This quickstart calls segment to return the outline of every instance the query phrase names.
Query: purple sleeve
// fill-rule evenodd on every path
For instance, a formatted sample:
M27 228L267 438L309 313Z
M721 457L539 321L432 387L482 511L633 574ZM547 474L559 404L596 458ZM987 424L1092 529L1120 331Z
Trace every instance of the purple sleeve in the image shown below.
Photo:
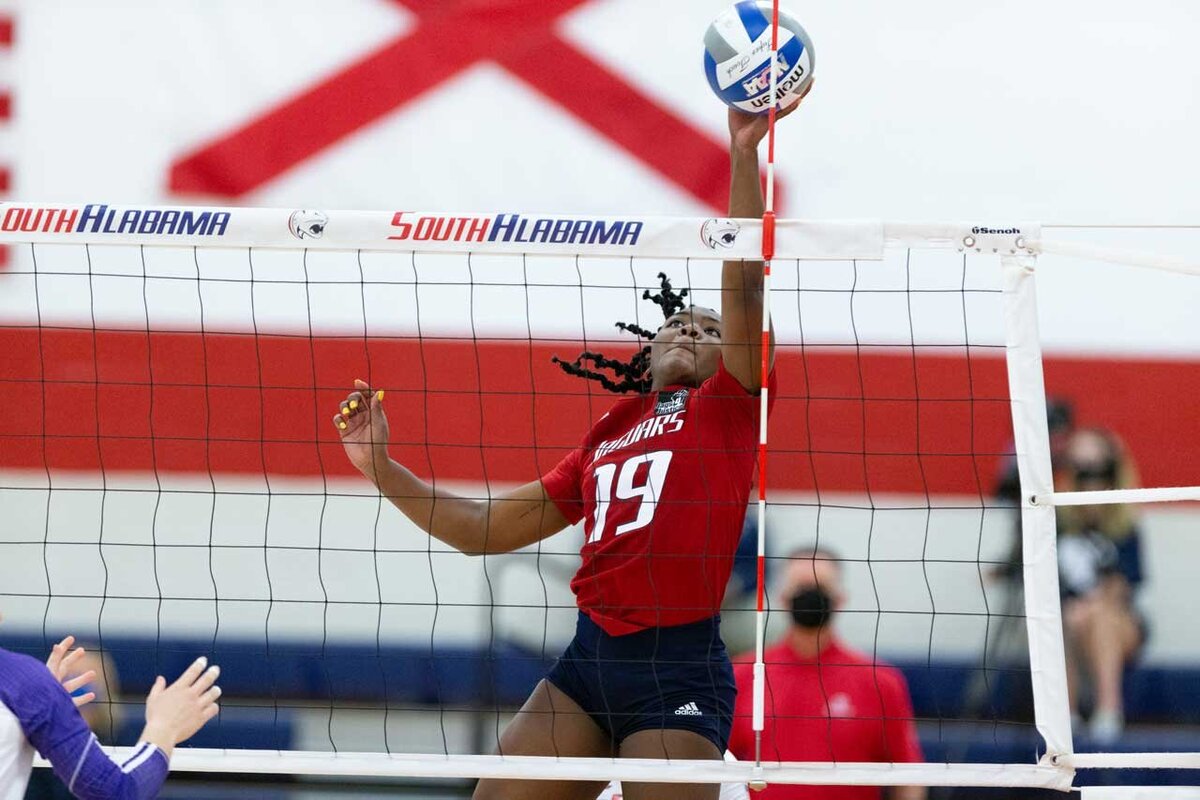
M31 658L0 649L0 699L17 718L28 741L52 766L55 773L75 796L84 800L141 800L156 797L169 771L168 760L158 747L143 742L123 764L116 763L104 752L66 692L43 664Z

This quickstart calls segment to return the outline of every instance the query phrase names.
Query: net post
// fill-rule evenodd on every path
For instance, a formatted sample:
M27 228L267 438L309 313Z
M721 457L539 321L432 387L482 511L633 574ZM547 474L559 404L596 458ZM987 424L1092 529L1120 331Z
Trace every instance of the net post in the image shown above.
M1048 748L1042 763L1062 764L1073 751L1058 576L1055 508L1033 503L1033 497L1054 491L1041 350L1039 337L1035 283L1035 257L1026 255L1001 256L1007 369L1016 455L1020 477L1023 580L1027 631L1036 725Z

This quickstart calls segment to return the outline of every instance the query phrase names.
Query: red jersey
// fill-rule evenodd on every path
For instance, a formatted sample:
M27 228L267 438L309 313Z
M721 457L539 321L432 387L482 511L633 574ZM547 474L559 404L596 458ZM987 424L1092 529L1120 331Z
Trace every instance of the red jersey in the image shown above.
M922 762L907 685L900 671L846 647L835 639L814 659L800 657L785 640L764 651L766 675L765 710L762 752L763 761ZM737 759L754 760L752 673L753 655L737 658L734 669L738 692L729 750ZM830 787L771 785L761 793L762 800L877 800L883 795L879 787L847 786Z
M747 392L721 363L716 373L698 388L678 386L617 402L592 428L581 444L541 479L547 493L571 524L586 518L581 565L571 585L580 609L610 635L622 635L653 627L682 625L718 614L743 525L754 474L758 439L760 398ZM774 397L774 373L768 386Z

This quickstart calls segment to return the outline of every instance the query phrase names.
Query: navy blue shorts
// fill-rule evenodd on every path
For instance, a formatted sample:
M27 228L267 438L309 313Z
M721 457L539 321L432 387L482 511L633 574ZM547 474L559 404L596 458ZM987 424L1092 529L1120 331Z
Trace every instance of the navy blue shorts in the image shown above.
M731 728L736 692L732 664L719 633L720 616L680 626L654 628L622 636L610 636L581 611L575 637L548 674L547 679L574 700L618 745L629 735L642 730L686 730L700 734L725 753Z

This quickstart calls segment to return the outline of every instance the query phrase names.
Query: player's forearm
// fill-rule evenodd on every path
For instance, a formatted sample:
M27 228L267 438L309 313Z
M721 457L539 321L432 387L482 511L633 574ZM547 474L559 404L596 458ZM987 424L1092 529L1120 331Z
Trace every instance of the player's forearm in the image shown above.
M756 373L759 360L763 306L763 265L761 261L738 261L730 260L723 263L722 280L722 311L726 324L724 330L727 368L734 361L746 361L751 371ZM759 171L758 150L735 147L731 148L731 185L729 207L729 216L737 218L762 218L764 211L764 202ZM748 388L757 388L757 377ZM773 346L774 335L772 330L771 337Z
M172 733L159 726L148 723L144 728L139 738L139 743L148 743L157 747L168 760L173 754L173 750L177 742Z
M731 184L729 206L729 216L735 218L762 219L765 206L759 170L758 154L755 148L745 149L734 146L731 150ZM761 261L725 261L722 286L726 293L732 291L740 294L757 291L760 305L763 280Z
M759 161L757 148L743 148L735 146L731 148L731 186L729 206L729 216L736 218L747 218L754 219L761 218L765 209L765 204L759 170Z
M49 759L55 772L75 797L85 800L145 800L156 797L169 772L169 753L144 739L129 757L119 764L111 759L102 749L94 736L88 734L73 736L49 746L44 745L37 748Z
M487 502L463 497L441 489L436 489L430 484L418 478L409 470L390 458L379 471L376 483L382 496L387 499L409 519L424 531L452 547L468 554L484 553L487 549Z

